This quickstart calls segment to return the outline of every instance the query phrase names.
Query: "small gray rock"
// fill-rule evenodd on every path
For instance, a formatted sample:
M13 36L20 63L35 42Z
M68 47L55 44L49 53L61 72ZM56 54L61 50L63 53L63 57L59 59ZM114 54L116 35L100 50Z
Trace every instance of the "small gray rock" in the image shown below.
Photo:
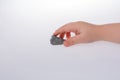
M62 45L65 40L54 35L53 35L50 40L50 43L53 45Z

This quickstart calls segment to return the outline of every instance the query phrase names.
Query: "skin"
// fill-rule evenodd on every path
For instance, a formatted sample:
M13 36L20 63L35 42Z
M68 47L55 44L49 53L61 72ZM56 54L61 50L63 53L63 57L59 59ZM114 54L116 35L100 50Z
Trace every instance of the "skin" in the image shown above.
M118 43L120 43L120 23L113 23L109 24L97 25L85 22L80 21L76 22L72 22L64 25L58 29L54 32L54 36L55 35L57 36L58 34L60 38L64 38L66 34L66 40L64 42L64 46L68 47L76 44L84 43L88 43L96 41L100 41L101 40L113 42ZM76 36L71 36L71 33L74 33L75 35Z

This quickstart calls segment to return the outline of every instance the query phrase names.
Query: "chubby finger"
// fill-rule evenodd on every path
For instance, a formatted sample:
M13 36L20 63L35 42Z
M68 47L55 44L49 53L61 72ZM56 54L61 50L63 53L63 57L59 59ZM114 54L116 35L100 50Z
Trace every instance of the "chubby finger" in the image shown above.
M76 32L77 31L77 27L76 29L72 23L68 23L70 24L67 24L61 27L54 32L53 35L57 35L62 33L71 32Z
M64 29L61 28L57 30L52 34L55 35L56 35L64 33Z
M53 34L54 35L56 35L61 34L65 32L65 29L63 29L67 26L65 25L61 27L56 30Z

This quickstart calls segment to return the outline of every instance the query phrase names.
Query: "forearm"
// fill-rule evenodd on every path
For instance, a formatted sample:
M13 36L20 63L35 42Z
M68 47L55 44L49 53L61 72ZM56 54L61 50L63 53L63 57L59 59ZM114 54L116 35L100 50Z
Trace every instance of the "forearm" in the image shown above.
M109 24L99 25L99 29L97 31L98 37L99 35L99 40L109 41L113 42L120 43L120 23L115 23L113 24Z

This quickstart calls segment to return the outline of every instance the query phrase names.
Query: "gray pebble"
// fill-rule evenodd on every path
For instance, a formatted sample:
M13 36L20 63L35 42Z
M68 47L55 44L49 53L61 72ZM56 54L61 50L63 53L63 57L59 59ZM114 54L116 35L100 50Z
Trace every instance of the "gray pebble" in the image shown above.
M62 45L65 40L56 36L53 35L50 40L50 43L53 45Z

